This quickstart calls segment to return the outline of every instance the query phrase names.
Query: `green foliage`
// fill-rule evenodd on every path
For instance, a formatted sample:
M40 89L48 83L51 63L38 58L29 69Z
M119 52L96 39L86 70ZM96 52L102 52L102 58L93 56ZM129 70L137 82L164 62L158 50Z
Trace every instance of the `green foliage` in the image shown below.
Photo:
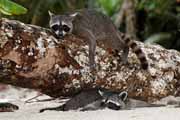
M105 14L110 15L108 16L112 16L115 12L116 13L118 9L119 9L122 2L122 0L97 0L97 2Z
M180 50L180 30L179 32L180 26L180 7L176 2L175 0L135 0L136 5L137 21L138 37L143 41L150 43L157 43L162 45L167 48L172 48ZM101 9L100 10L104 13L114 18L116 13L120 10L121 5L124 0L97 0L98 5ZM125 26L120 26L123 27Z
M48 26L48 21L49 17L48 14L48 10L49 10L57 14L60 14L66 12L64 11L69 11L71 10L83 8L85 5L85 1L87 0L14 0L15 2L24 6L29 9L28 14L22 15L17 17L11 16L8 18L15 19L19 20L25 23L33 24L45 27Z
M172 48L179 49L180 51L180 45L178 44L179 38L179 28L178 24L180 24L180 19L178 16L176 8L178 8L177 4L176 6L176 1L172 0L150 0L152 1L146 0L141 0L137 5L137 13L141 11L142 12L143 10L143 17L138 19L141 19L141 26L144 26L144 29L140 30L139 33L141 37L141 39L143 39L146 41L144 42L156 43L160 44L165 47L168 48Z
M158 33L156 32L161 32L166 25L171 21L172 22L172 19L176 21L176 17L171 11L175 2L174 0L144 0L140 0L140 1L137 5L137 11L144 11L144 13L146 17L144 18L145 30L143 34L145 35L145 37L149 36L151 34ZM176 23L175 23L176 25L178 24ZM173 26L172 24L170 25Z
M163 14L167 12L171 9L172 6L171 6L174 2L174 0L142 0L138 3L137 8L137 9L141 10L143 9L147 11L147 12L151 12L151 15L155 15L155 13L158 14Z
M0 12L6 15L19 15L27 13L27 9L25 8L20 5L16 4L16 3L9 0L0 0Z
M167 48L171 47L171 43L170 45L171 42L169 41L173 40L170 38L172 38L172 34L168 33L157 33L159 34L150 35L152 36L148 37L149 38L145 40L145 43L152 43L150 44L155 43L156 43L166 47Z

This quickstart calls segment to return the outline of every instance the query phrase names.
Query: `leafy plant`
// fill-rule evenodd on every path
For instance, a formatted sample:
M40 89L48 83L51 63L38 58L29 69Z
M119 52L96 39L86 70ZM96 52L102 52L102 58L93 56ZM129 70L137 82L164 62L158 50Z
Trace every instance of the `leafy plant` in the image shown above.
M16 3L9 0L0 0L0 12L6 15L18 15L27 13L27 9L18 4L16 4Z
M152 1L148 0L140 0L140 2L138 2L137 7L138 10L146 10L144 11L149 12L149 15L156 16L154 15L160 14L164 14L168 12L172 7L172 6L174 3L174 1L172 0L150 0Z
M105 14L110 15L108 16L112 16L115 12L117 12L120 7L123 0L97 0L97 2Z
M152 43L150 44L155 43L156 43L161 45L167 48L170 48L172 44L170 44L172 40L172 34L168 33L159 33L152 35L145 40L145 43Z
M17 3L22 5L29 9L28 14L23 15L19 16L11 16L7 18L15 19L19 20L25 23L39 25L39 26L48 27L48 18L49 20L48 9L56 14L62 14L62 13L76 9L80 9L84 7L85 6L84 4L86 0L12 0L15 1Z

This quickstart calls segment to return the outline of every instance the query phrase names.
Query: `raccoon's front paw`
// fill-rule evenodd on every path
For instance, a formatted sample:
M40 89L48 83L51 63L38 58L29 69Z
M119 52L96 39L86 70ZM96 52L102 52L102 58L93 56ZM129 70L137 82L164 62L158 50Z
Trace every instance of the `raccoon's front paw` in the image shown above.
M40 110L39 112L41 113L47 110L62 111L65 111L64 106L66 105L61 105L61 106L49 108L45 108Z

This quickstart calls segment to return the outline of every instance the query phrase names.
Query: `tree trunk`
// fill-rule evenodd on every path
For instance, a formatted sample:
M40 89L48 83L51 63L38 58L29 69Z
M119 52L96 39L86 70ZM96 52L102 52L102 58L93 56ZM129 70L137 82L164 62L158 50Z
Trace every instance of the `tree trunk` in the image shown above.
M52 97L69 96L76 94L79 91L89 89L95 87L100 87L116 91L127 90L130 97L148 101L154 101L169 95L174 95L176 96L180 94L180 53L174 50L167 50L157 45L147 45L137 42L142 48L147 57L149 63L149 67L147 71L140 68L140 64L134 53L130 52L128 58L129 65L123 65L121 62L119 57L113 54L112 50L102 48L98 43L96 51L96 61L97 71L92 73L90 71L88 65L89 60L88 57L88 46L84 43L82 39L79 39L75 36L69 36L62 40L55 39L49 30L40 27L24 24L20 22L6 19L0 19L0 41L1 45L0 52L0 82L3 83L26 88L36 89Z

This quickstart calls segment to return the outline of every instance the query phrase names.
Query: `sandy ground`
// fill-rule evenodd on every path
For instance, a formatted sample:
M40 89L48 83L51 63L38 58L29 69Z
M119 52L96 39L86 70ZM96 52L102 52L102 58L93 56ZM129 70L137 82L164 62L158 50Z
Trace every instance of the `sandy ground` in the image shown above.
M50 111L46 111L43 113L39 113L39 110L46 107L52 107L57 106L60 104L58 100L43 102L39 102L27 103L23 102L28 99L37 94L36 92L30 92L27 90L23 90L19 91L15 89L11 89L11 90L0 92L0 102L6 101L10 101L20 107L20 109L14 112L4 112L0 113L0 120L180 120L180 108L175 108L172 106L163 107L155 108L140 108L132 110L130 110L116 111L107 109L101 110L84 112L72 111L64 112ZM47 96L43 96L39 98L37 99L43 99L48 98Z

